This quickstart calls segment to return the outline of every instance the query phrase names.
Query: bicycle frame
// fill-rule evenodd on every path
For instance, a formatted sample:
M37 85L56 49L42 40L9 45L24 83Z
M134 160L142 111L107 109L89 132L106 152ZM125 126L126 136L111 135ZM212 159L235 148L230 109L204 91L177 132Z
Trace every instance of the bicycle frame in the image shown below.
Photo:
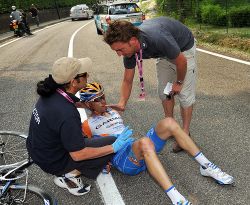
M28 136L21 133L13 131L8 131L0 130L0 159L3 163L0 162L0 204L23 204L27 205L31 203L32 204L57 205L57 200L52 198L50 195L38 187L28 184L29 173L28 168L33 162L31 158L28 155L25 144L27 137ZM8 146L11 141L16 140L18 149L13 149L9 150L10 146ZM22 181L16 181L22 178Z
M18 186L24 186L24 193L22 203L26 200L27 191L28 183L28 169L25 168L29 166L33 163L31 161L27 159L20 162L8 165L4 165L0 166L0 174L2 174L4 175L0 175L0 181L6 181L6 183L4 186L0 186L1 190L0 188L1 193L0 194L0 198L4 197L7 193L10 188L18 188ZM16 179L24 178L22 177L26 177L24 185L14 184ZM20 171L18 170L22 171L22 173L16 176L16 171ZM4 170L5 171L9 171L6 174L3 174ZM11 178L8 178L9 177Z

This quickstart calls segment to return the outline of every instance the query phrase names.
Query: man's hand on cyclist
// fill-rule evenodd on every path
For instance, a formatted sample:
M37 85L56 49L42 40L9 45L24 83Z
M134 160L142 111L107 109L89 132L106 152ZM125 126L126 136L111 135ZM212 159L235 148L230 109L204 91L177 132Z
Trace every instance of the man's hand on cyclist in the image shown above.
M109 107L119 112L120 114L120 112L124 112L125 110L125 106L120 104L108 104L110 105L106 105L106 107Z

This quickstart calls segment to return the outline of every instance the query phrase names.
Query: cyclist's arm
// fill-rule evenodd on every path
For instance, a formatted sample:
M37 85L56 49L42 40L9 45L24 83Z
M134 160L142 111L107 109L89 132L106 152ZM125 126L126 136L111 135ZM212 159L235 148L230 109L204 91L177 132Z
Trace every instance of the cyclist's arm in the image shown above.
M114 153L114 151L112 145L105 145L107 146L99 147L85 147L85 148L78 151L72 152L70 152L70 155L74 161L78 161L92 159L97 158L108 155Z

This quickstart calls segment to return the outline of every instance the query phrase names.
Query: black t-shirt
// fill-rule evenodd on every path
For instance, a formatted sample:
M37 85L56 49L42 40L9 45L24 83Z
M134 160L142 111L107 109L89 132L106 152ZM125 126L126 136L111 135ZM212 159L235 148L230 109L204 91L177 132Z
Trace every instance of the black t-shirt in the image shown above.
M65 168L70 158L69 152L77 151L83 149L85 146L84 138L82 134L81 127L81 122L79 113L76 108L74 104L70 102L61 95L55 92L52 96L48 97L40 97L32 113L29 130L29 135L27 139L27 148L30 155L34 162L40 166L43 170L52 174L56 174ZM69 94L71 98L75 97Z
M38 10L35 8L30 8L29 10L31 13L32 17L36 17L38 14Z
M141 31L139 40L141 45L142 51L142 59L157 58L162 57L170 59L175 59L179 54L181 52L188 50L193 47L194 43L194 38L192 33L185 25L178 21L170 18L164 17L158 17L160 18L155 18L144 21L139 27ZM136 60L134 55L129 58L124 56L124 64L125 68L134 68L136 65Z

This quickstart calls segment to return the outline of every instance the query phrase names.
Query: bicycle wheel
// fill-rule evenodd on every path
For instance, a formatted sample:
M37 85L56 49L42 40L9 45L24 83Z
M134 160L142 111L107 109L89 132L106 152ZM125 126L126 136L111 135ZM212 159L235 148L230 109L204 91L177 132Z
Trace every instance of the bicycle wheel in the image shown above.
M57 205L57 201L53 201L52 197L50 196L42 190L40 188L29 185L28 186L25 199L24 201L25 185L16 184L12 184L14 185L11 185L6 195L0 198L0 205ZM2 190L4 186L0 186L0 190Z
M21 133L13 131L0 131L0 164L4 165L5 164L10 164L15 163L28 158L28 153L26 147L26 140L27 136Z

